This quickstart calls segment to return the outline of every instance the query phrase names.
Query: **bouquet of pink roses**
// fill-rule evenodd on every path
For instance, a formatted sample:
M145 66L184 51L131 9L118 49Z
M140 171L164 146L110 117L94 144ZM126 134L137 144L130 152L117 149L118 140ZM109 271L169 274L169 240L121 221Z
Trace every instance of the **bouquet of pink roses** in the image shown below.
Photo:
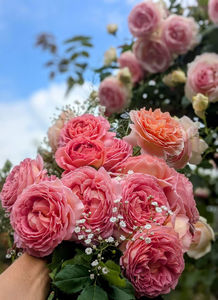
M14 231L14 241L17 248L37 257L49 257L52 282L50 299L71 299L98 299L129 300L144 297L154 297L168 293L175 288L184 267L184 252L191 254L200 243L201 235L199 228L199 215L193 195L192 183L182 174L172 167L185 166L188 161L200 160L201 154L207 147L206 143L199 138L197 126L186 116L180 119L172 118L169 113L163 113L158 109L154 111L142 109L129 112L132 121L130 134L122 139L116 137L116 128L111 128L110 123L104 117L87 114L75 117L72 111L63 111L48 132L48 139L52 152L41 151L42 156L38 155L36 159L26 159L13 169L7 178L0 195L3 206L10 215L10 221Z

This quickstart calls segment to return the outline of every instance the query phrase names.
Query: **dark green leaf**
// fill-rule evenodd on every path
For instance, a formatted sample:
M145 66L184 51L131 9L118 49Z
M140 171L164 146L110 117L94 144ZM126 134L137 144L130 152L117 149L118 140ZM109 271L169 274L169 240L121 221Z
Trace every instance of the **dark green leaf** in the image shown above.
M83 42L91 40L90 39L90 37L86 36L76 36L72 38L65 41L64 40L65 45L66 43L70 43L79 41Z
M63 267L67 265L76 265L74 264L85 266L85 267L90 264L91 260L91 256L89 256L80 250L77 250L77 254L71 259L64 262L62 266Z
M108 269L108 273L107 274L103 274L104 279L106 280L112 285L120 287L125 287L126 285L126 280L123 278L122 277L121 273L120 266L116 264L116 263L111 260L109 260L105 263L101 262L100 264L102 268L106 267Z
M77 265L66 265L56 276L54 281L54 285L60 289L62 291L68 294L79 292L81 290L90 283L90 279L88 269L83 266Z
M82 45L86 47L93 47L93 45L91 43L86 41L82 41Z
M84 70L87 66L89 64L85 63L75 63L75 67L76 66Z
M93 286L87 286L82 292L77 299L78 300L108 300L108 298L107 294L103 289L96 285L91 285Z
M135 298L135 294L134 289L130 283L128 281L125 288L121 288L116 286L111 286L113 291L112 292L113 300L134 300Z
M79 55L79 53L76 53L72 54L72 56L70 58L71 61L76 59Z

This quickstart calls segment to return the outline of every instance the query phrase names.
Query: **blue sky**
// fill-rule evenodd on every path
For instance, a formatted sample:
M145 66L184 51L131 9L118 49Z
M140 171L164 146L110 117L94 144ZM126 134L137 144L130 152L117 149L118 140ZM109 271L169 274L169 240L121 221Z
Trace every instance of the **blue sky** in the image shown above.
M34 47L36 37L39 33L46 32L54 34L58 43L76 34L91 35L95 46L90 61L92 67L101 67L104 52L111 46L115 46L123 43L124 39L130 37L127 25L127 18L132 6L139 1L131 0L18 0L0 0L0 168L7 157L15 164L27 157L35 157L36 149L44 137L57 106L71 102L75 99L84 100L93 88L92 84L97 84L97 79L89 73L86 79L87 83L82 87L74 89L68 99L64 99L65 86L63 82L64 78L60 77L51 82L48 78L48 70L42 66L49 57L39 49ZM107 34L106 25L113 22L118 24L119 28L117 39Z
M106 25L111 22L119 23L119 38L122 44L123 38L129 36L127 25L127 17L135 0L130 0L37 0L0 0L0 101L15 101L21 98L26 98L35 90L45 87L49 84L47 70L42 67L48 56L39 49L34 47L35 39L38 33L45 32L53 33L56 37L58 42L76 34L84 34L92 36L95 46L91 60L92 66L97 66L102 59L102 55L107 48L115 43L115 38L106 34ZM56 81L63 80L59 77ZM86 79L91 80L91 77Z

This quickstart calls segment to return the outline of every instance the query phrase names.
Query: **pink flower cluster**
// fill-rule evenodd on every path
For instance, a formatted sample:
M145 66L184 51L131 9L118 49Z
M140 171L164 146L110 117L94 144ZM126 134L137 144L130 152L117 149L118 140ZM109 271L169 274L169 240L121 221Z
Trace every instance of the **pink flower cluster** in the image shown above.
M183 54L193 48L197 43L198 26L193 19L177 15L170 15L166 8L161 2L157 3L150 0L147 0L135 6L130 13L128 21L130 31L137 40L133 47L133 51L138 61L146 72L151 73L163 72L168 68L175 55Z
M18 248L22 248L31 255L38 257L42 257L50 254L58 244L67 239L71 238L76 222L80 217L83 210L83 205L80 199L58 179L54 176L48 177L47 172L43 167L43 162L39 154L35 160L26 159L17 166L15 166L7 178L0 195L2 204L10 213L10 221L14 231L14 238Z
M147 0L135 5L130 14L128 20L129 30L136 39L133 45L133 51L127 51L122 53L118 59L119 68L128 68L131 74L131 80L134 85L143 79L148 74L163 72L168 69L174 58L179 55L186 53L197 45L198 41L198 26L193 18L172 14L170 15L163 3L161 1L157 3L151 0ZM110 114L122 112L128 104L127 90L123 86L116 77L110 77L105 79L104 79L100 85L99 94L100 104L106 107L106 112Z
M73 118L67 122L61 131L59 139L59 146L55 154L56 163L67 172L71 171L83 166L91 166L99 169L102 165L106 170L116 172L117 168L119 168L120 163L126 160L132 153L132 146L123 140L119 140L114 137L116 133L109 132L110 126L109 122L103 117L98 117L88 114L81 115L83 116Z
M135 6L129 16L129 28L133 35L139 39L134 43L133 52L145 71L152 73L163 72L168 68L173 59L173 56L185 53L196 45L197 41L196 37L197 35L197 26L193 19L184 17L183 16L173 15L167 16L168 12L159 4L150 1L146 1ZM149 23L149 29L144 35L144 29L147 28ZM133 31L137 27L138 32ZM138 22L139 18L141 18L141 22ZM143 10L145 14L141 14Z
M40 156L35 160L26 160L14 168L8 177L1 193L2 204L10 211L10 220L15 233L14 235L17 246L35 256L42 257L51 253L58 244L65 240L71 240L86 246L97 246L100 240L115 241L123 253L120 260L123 273L131 282L135 289L137 297L145 296L154 297L168 292L175 287L184 267L183 253L189 249L192 240L193 226L199 219L199 214L193 196L193 190L192 185L186 177L168 166L163 159L147 154L132 157L132 147L126 141L115 138L115 134L109 131L110 126L107 120L101 117L86 114L82 116L70 119L57 134L58 148L55 154L55 159L63 171L60 179L48 176ZM167 131L161 130L157 135L152 137L152 129L149 134L140 132L145 139L141 145L148 145L148 135L151 143L155 141L153 148L158 147L155 153L179 155L183 144L183 132L176 120L158 111L156 116L166 124ZM150 123L157 132L160 124L155 127L155 123L151 117Z

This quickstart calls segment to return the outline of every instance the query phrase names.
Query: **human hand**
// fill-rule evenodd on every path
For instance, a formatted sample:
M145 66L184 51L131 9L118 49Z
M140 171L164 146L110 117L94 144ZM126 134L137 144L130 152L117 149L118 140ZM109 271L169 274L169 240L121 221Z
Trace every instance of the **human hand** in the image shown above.
M0 275L0 300L45 300L48 294L49 288L49 271L44 260L30 256L25 253L20 257L6 270Z

